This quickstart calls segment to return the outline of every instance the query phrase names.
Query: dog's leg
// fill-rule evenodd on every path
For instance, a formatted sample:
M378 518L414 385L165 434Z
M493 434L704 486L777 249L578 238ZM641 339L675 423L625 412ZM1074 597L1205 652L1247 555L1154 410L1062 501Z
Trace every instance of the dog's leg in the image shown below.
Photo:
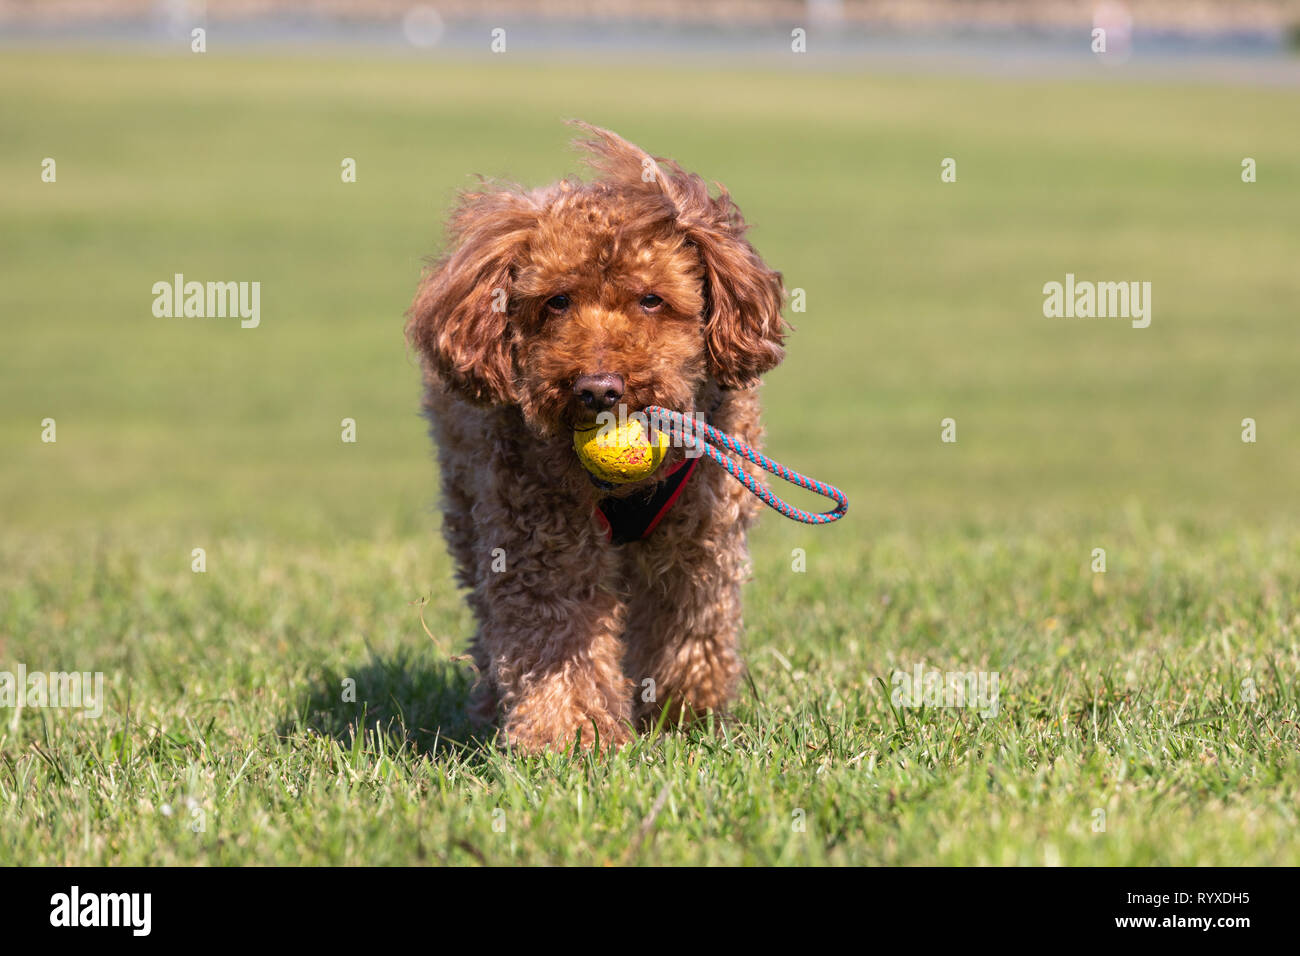
M574 495L572 488L557 488L553 480L534 479L502 468L494 474L510 476L508 494L489 493L474 509L479 538L477 604L484 616L479 640L504 709L503 733L511 745L525 750L562 749L577 740L583 747L621 745L631 736L631 692L622 670L624 604L614 585L614 563L592 517L591 504Z
M741 586L749 571L745 532L754 509L732 489L717 483L718 474L704 473L701 487L692 488L648 539L625 548L625 567L633 585L628 611L626 672L634 683L634 712L641 728L653 727L667 707L667 723L688 723L710 712L722 712L734 694L743 669L739 653L741 625Z
M494 608L494 624L487 634L489 647L496 648L493 664L505 711L503 731L510 744L523 750L562 749L576 742L582 747L623 745L631 736L630 688L621 668L622 647L619 638L621 611L615 596L597 590L567 596L531 594L508 609Z

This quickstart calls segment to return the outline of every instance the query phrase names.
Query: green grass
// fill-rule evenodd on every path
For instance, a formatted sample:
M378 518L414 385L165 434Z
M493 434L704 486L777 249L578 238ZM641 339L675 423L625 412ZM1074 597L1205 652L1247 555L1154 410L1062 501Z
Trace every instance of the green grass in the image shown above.
M1300 531L1293 504L1300 454L1294 302L1300 301L1300 139L1294 91L1106 82L1002 81L770 70L540 68L524 63L8 55L0 60L0 607L0 669L104 671L108 701L99 720L52 708L0 709L0 863L1298 863ZM768 446L782 462L845 487L854 505L845 523L810 531L767 514L756 532L745 636L750 679L727 726L644 740L613 757L518 758L472 741L460 716L470 677L458 658L471 625L436 534L435 475L401 327L422 257L437 250L444 207L476 171L537 184L576 169L562 117L602 123L729 186L752 222L755 245L809 298L785 363L767 382ZM1043 319L1041 286L1064 275L1154 283L1153 325ZM262 281L262 324L152 318L150 286L179 271L191 278ZM891 675L916 667L999 673L999 712L890 706ZM1240 183L1241 157L1259 160L1259 183ZM339 183L342 157L358 159L359 183ZM958 183L938 182L943 157L958 159ZM940 419L957 419L958 444L939 442ZM358 444L339 441L341 418L358 420ZM1258 444L1239 441L1243 417L1259 422ZM57 159L58 183L39 182L43 157ZM57 419L58 443L39 441L44 417ZM1107 549L1106 574L1089 570L1096 547ZM207 550L207 573L189 570L196 547ZM791 570L792 549L807 551L806 573Z

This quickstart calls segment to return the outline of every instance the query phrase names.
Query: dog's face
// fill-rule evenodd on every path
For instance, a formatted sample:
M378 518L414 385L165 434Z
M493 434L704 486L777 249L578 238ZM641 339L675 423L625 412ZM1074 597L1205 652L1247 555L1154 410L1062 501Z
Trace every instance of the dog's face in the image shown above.
M733 388L748 385L782 359L781 276L767 268L743 236L744 222L726 194L713 199L703 181L605 131L584 126L595 138L587 144L601 177L588 185L568 181L534 192L508 189L464 195L452 222L453 250L425 277L409 316L408 335L441 380L476 402L517 405L528 425L541 435L559 435L621 404L631 413L653 404L692 414L708 381Z
M707 350L703 321L704 272L699 257L659 204L615 188L588 187L559 193L545 207L515 267L511 293L515 310L512 321L519 334L515 351L517 401L527 420L545 431L570 429L621 403L631 412L655 403L671 409L690 409L707 376Z

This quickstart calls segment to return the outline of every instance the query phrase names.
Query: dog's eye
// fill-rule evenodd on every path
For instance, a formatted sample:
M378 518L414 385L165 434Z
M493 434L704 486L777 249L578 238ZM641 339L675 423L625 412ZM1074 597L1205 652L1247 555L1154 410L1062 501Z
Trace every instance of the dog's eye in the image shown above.
M545 308L552 313L559 314L564 312L570 307L570 300L567 295L561 294L553 296L545 302Z
M662 298L652 293L644 296L640 299L640 304L643 309L648 312L653 312L659 309L663 302Z

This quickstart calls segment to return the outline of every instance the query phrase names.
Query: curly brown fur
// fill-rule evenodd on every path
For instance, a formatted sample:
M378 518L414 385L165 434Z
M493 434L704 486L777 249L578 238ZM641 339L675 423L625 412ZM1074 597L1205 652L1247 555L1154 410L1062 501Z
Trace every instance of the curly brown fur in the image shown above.
M718 467L698 466L675 505L648 539L623 545L610 544L595 511L602 494L642 495L684 454L676 449L654 477L610 491L596 489L571 448L572 429L594 413L574 400L575 380L610 371L624 378L623 402L631 413L653 404L686 412L707 411L713 424L755 446L760 437L757 379L783 358L782 283L743 236L746 224L725 190L713 197L704 181L602 129L579 123L596 177L588 183L568 180L537 190L497 186L463 194L450 223L451 250L425 274L408 317L407 336L424 361L427 411L440 455L445 535L478 625L471 650L483 677L473 709L484 721L499 717L508 743L525 750L626 743L635 726L653 726L666 703L673 722L724 710L739 681L740 585L747 572L746 532L759 509L756 500Z

